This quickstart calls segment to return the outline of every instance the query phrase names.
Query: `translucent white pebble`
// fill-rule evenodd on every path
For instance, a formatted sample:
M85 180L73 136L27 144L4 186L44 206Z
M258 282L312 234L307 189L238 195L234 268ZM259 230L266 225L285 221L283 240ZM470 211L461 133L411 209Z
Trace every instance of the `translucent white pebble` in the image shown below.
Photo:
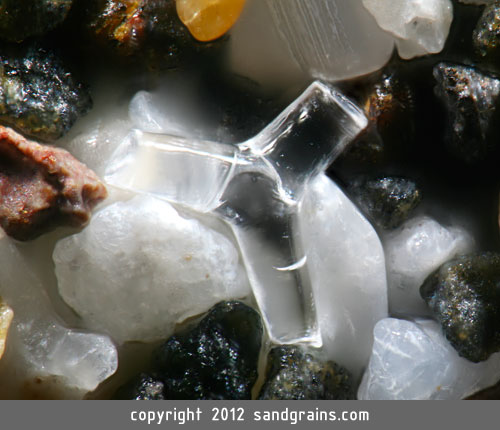
M301 87L305 86L309 80L307 74L303 72L288 49L286 41L281 38L271 16L266 0L253 0L247 2L240 18L230 32L230 38L228 44L228 57L229 67L234 73L249 78L270 90L281 90L296 86Z
M189 74L169 74L169 79L165 79L156 85L152 91L139 91L132 97L128 109L128 116L134 128L153 133L162 133L185 137L203 137L207 128L215 128L215 123L207 118L210 113L206 111L200 97L198 82Z
M235 247L231 241L220 233L207 227L197 220L182 218L169 203L146 195L139 195L128 201L115 203L96 213L88 227L81 232L58 242L53 255L59 290L62 297L84 320L87 326L107 332L118 342L130 340L151 341L165 338L172 334L175 324L207 310L220 300L244 297L249 294L249 287Z
M442 264L457 255L471 252L475 246L470 234L461 227L444 227L435 220L426 216L420 216L408 221L396 230L384 236L384 245L386 256L389 292L389 307L391 315L417 315L424 316L430 312L419 294L419 289L426 277Z
M58 327L50 323L42 324L38 320L35 331L31 324L19 324L17 328L25 347L24 356L30 363L40 366L43 370L42 374L64 376L70 385L89 391L94 390L99 384L110 376L116 371L118 364L117 351L108 336L79 332Z
M111 108L105 112L99 110L95 112L92 111L87 117L82 118L68 134L58 142L58 145L63 147L73 154L76 158L85 164L100 176L102 175L107 161L113 152L126 136L131 128L132 124L128 117L127 113L115 108Z
M172 103L162 103L158 100L158 95L147 91L139 91L132 99L129 106L129 116L134 126L141 130L155 133L166 133L178 136L190 136L192 129L182 122L179 117L177 106Z
M19 370L25 378L59 376L63 385L76 388L84 392L91 391L116 371L118 363L116 347L107 336L67 329L62 325L53 310L48 296L41 283L31 270L15 245L6 237L1 237L0 242L0 258L4 266L0 274L0 293L14 310L14 318L10 330L8 347L2 361L3 366L0 375L3 385L8 385L11 378L19 378Z
M144 131L168 133L188 137L192 137L200 134L206 122L201 113L192 89L185 80L174 76L152 92L139 91L133 95L129 94L116 94L117 90L110 83L111 89L98 88L105 94L98 94L100 103L86 116L79 120L68 134L58 141L58 145L65 148L99 175L103 174L104 168L113 152L125 139L133 127ZM192 81L188 81L192 88Z
M422 55L437 53L442 50L446 41L453 18L453 7L450 0L362 0L363 5L375 18L380 27L395 36L399 54L402 58L407 59Z
M365 74L380 69L389 59L393 50L393 38L383 32L377 25L359 1L331 0L317 0L313 1L295 0L266 0L275 24L295 58L305 71L315 78L330 80L344 79Z
M299 213L299 226L305 254L307 258L323 344L328 357L346 366L358 377L369 360L373 340L373 327L378 320L387 317L387 284L383 248L375 231L354 205L343 193L338 186L323 174L309 185Z
M376 324L374 332L375 339L372 355L358 391L358 400L405 400L434 399L451 400L463 398L491 385L500 378L500 353L494 354L487 361L480 363L472 363L460 357L442 334L440 326L436 322L429 320L421 320L416 322L387 318Z

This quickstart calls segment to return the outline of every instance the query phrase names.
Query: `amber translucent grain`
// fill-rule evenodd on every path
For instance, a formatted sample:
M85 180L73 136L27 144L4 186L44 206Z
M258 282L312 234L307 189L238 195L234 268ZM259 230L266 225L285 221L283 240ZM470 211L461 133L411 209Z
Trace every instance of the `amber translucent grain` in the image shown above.
M239 17L247 0L177 0L176 5L178 14L180 19L189 30L193 37L200 41L204 42L214 40L225 34L235 23Z

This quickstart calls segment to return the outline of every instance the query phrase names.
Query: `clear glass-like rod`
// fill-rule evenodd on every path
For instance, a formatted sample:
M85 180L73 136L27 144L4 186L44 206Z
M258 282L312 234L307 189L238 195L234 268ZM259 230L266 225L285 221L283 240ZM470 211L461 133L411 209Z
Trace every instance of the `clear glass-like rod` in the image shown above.
M367 125L367 118L355 105L332 87L315 81L305 92L257 136L236 146L183 139L178 137L133 131L115 153L108 167L105 178L112 185L140 192L146 192L201 212L215 212L229 222L238 241L255 296L272 340L277 343L308 342L316 346L321 345L307 264L307 258L298 247L296 220L298 204L308 182L324 170Z

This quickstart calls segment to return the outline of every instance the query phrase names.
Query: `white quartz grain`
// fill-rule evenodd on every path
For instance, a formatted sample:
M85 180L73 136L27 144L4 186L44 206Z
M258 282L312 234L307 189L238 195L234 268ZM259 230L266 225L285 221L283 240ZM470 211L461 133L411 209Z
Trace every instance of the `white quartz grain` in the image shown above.
M427 276L445 262L460 254L464 254L474 250L474 242L471 236L463 227L457 226L446 227L440 224L435 220L427 216L419 216L405 222L402 226L384 236L384 248L386 253L389 293L389 307L391 315L405 315L426 316L429 312L424 302L420 296L419 289Z
M450 0L362 0L363 5L375 18L380 27L395 37L399 54L402 58L407 59L422 55L439 53L443 48L447 38L453 18L453 7Z
M443 335L440 326L433 320L419 320L415 322L388 318L377 323L374 332L375 340L369 364L358 391L358 400L456 400L461 399L491 385L500 378L500 353L494 354L485 362L473 363L459 356Z
M5 266L0 275L0 294L14 311L14 315L9 334L9 345L2 361L4 366L0 371L0 380L8 387L12 378L20 378L25 381L35 378L58 377L62 392L75 389L83 394L94 389L117 370L118 358L115 346L108 336L100 334L66 328L54 311L44 286L31 269L25 259L11 240L5 236L0 238L0 258ZM12 393L16 392L13 386Z
M302 238L304 252L307 257L324 350L329 358L345 366L357 377L367 364L373 340L373 328L377 321L387 316L387 287L384 254L379 238L373 228L335 183L322 174L309 186L299 214L299 230Z
M204 312L221 300L244 297L249 294L248 282L239 260L238 251L229 239L195 219L184 218L168 203L146 195L139 195L130 200L114 203L95 214L89 226L82 232L59 241L53 254L60 295L83 319L87 327L104 331L112 336L119 343L126 341L152 341L166 338L172 334L176 323L180 323L187 318Z

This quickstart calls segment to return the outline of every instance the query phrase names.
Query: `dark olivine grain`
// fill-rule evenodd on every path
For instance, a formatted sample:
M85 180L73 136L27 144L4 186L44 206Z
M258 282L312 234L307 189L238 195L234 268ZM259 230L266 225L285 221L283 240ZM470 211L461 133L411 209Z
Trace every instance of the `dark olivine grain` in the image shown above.
M202 43L195 40L177 16L175 0L90 0L86 7L86 26L92 38L112 52L124 57L137 58L147 63L150 67L171 68L180 67L189 58L194 55L209 50L218 43Z
M163 392L164 388L163 382L151 375L144 373L142 373L127 384L118 390L114 397L117 400L164 400Z
M25 134L47 142L54 141L66 134L79 117L89 111L92 106L92 100L86 87L76 81L56 53L35 45L30 45L26 47L5 47L0 50L0 123L10 126Z
M496 149L497 139L497 132L495 125L499 118L498 105L500 90L500 80L492 76L487 75L472 67L458 65L446 63L440 63L434 69L434 76L437 82L435 89L437 96L444 102L448 112L447 143L449 148L454 155L467 162L472 163L484 160Z
M349 400L355 398L352 383L352 377L348 371L332 361L323 362L316 358L313 353L298 346L280 346L272 349L269 354L265 381L259 396L260 400Z
M370 179L359 179L353 182L350 187L350 195L359 205L364 212L379 226L386 229L392 229L398 227L406 220L421 201L421 192L416 183L410 179L398 177L381 177Z
M55 28L65 20L73 4L73 0L0 0L0 38L14 42L20 42L29 37L41 35Z
M459 257L444 264L426 279L420 290L420 294L432 311L434 316L441 325L446 337L462 357L474 362L486 360L491 354L500 350L500 254L494 253L483 253L485 254Z
M479 20L473 34L473 41L474 47L481 56L485 57L489 55L495 54L500 44L500 2L495 3L487 6Z
M213 307L197 326L188 332L170 337L153 355L152 374L139 376L117 392L116 398L134 399L143 396L144 389L153 380L156 388L161 381L163 385L162 398L171 400L182 399L191 400L214 399L240 400L251 398L251 390L257 378L257 368L263 332L261 318L255 310L242 303L241 302L222 302Z

